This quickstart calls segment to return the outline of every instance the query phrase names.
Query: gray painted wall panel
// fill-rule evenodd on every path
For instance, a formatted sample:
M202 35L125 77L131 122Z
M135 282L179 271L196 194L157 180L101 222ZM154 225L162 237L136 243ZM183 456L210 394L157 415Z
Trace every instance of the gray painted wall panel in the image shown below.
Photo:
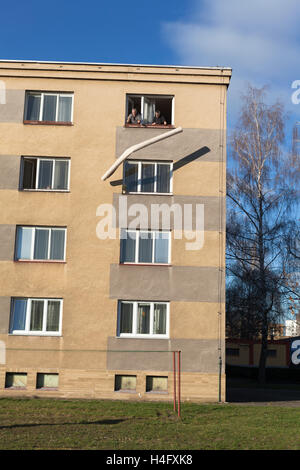
M182 372L218 373L219 369L218 339L167 339L161 340L157 339L129 339L109 337L107 347L108 351L107 358L107 366L108 370L143 370L172 372L173 368L173 358L172 351L176 350L181 350L181 358ZM224 371L224 356L225 344L222 340L223 362L223 373Z
M146 300L177 301L200 302L224 302L224 289L219 293L219 279L222 279L222 286L224 286L224 272L220 272L219 268L207 267L171 266L140 266L112 264L110 268L110 298L129 300Z
M0 155L0 190L3 189L13 190L18 190L19 186L19 182L20 164L21 157L12 155Z
M156 205L166 204L170 207L174 204L178 204L182 209L182 216L184 213L184 205L188 204L192 206L192 229L195 230L196 218L196 205L204 204L204 231L220 231L225 230L225 220L226 198L213 197L191 196L161 196L136 194L128 195L122 195L114 193L113 198L113 204L116 211L116 226L119 227L127 228L132 220L139 216L140 220L140 228L150 228L153 220L151 217L151 206ZM125 221L120 224L119 211L120 197L126 199L127 211L135 204L142 204L146 208L145 217L143 213L133 216L127 217L127 225ZM174 229L174 221L173 212L171 212L170 225L164 228ZM223 226L220 229L220 210L223 214L222 221ZM159 219L159 227L154 226L151 228L155 229L162 228L162 223ZM123 209L121 214L124 214Z
M169 160L180 160L189 156L192 160L199 161L208 161L217 162L222 160L221 150L220 146L224 134L218 129L193 129L185 128L182 133L174 136L145 148L134 153L130 158L137 159L143 158L146 159ZM133 128L117 127L116 132L116 159L129 147L133 145L161 134L168 132L171 129Z
M16 228L15 225L1 224L0 225L0 261L14 260L15 237L15 232Z
M2 296L4 297L0 297L0 333L3 334L7 334L9 330L10 307L11 300L10 297L6 297Z
M0 105L0 122L23 122L24 112L25 90L14 90L7 89L5 92L5 103Z

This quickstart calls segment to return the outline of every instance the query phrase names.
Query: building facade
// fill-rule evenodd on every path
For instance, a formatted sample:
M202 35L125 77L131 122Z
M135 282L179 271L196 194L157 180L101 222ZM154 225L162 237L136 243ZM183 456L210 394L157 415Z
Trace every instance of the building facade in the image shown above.
M296 314L294 319L285 320L285 336L290 337L299 336L300 331L299 324L299 314Z
M232 338L228 338L226 341L226 362L227 366L232 366L251 367L258 368L261 350L261 340L236 339ZM280 339L268 339L268 349L266 367L269 368L280 367L282 368L289 367L290 363L290 338L284 338Z
M226 94L231 74L230 68L217 68L0 61L0 191L1 207L0 242L0 339L1 343L0 396L41 396L89 398L171 400L173 396L173 351L181 351L181 391L183 400L216 401L220 390L225 399L225 282L226 108ZM130 146L169 132L181 126L182 132L135 152L104 182L100 178ZM149 217L153 208L160 214L154 226ZM185 220L184 234L179 224Z

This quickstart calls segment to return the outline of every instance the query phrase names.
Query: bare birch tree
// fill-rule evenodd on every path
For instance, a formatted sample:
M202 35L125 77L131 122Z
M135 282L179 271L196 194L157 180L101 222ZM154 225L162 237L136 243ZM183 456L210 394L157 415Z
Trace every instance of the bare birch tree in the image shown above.
M282 151L284 136L285 117L283 105L279 103L268 104L266 100L267 96L265 88L259 89L249 86L247 92L243 98L240 117L231 139L231 155L233 159L233 170L229 171L227 192L228 200L227 243L228 298L227 303L229 323L233 315L239 314L239 322L248 327L248 336L261 338L262 345L259 363L259 381L264 384L269 330L271 325L283 318L286 292L286 274L284 266L285 259L283 241L287 233L289 225L293 219L292 209L297 197L294 174L290 175L290 167L288 154Z

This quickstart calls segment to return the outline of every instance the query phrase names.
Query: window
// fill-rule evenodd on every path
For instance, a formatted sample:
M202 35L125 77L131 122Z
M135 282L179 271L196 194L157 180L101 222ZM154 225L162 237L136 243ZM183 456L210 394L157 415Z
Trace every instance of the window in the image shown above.
M26 92L25 115L25 121L46 122L55 122L68 123L72 122L73 106L73 93L41 92Z
M162 376L164 377L158 376L146 376L146 392L161 393L166 393L168 390L168 377Z
M23 389L26 388L27 384L27 373L8 373L7 371L5 378L5 388Z
M120 263L149 264L170 264L170 231L149 231L139 230L121 229L120 258Z
M38 373L37 376L36 388L39 389L57 389L58 387L59 379L59 375L55 373Z
M277 350L275 349L268 349L267 352L267 357L277 357Z
M120 301L119 304L118 329L118 336L130 337L134 336L135 337L168 337L169 333L169 302L150 302L128 301Z
M10 334L49 335L61 335L62 308L62 299L21 298L12 298L10 328Z
M124 391L135 392L136 390L136 376L130 375L115 375L115 391Z
M39 227L17 226L16 257L17 260L42 260L65 261L66 228L62 228L54 227L56 228Z
M133 94L131 95L127 95L126 106L126 123L128 117L131 113L133 108L137 108L137 113L141 116L141 120L142 124L147 125L151 125L155 116L155 112L159 110L161 114L159 115L164 117L168 125L174 125L174 102L174 96L154 95L143 95Z
M166 194L172 193L172 172L173 164L169 163L125 161L124 166L123 186L124 186L126 192L141 193L153 193Z
M70 159L23 157L21 167L21 189L48 190L62 191L69 189L69 175Z

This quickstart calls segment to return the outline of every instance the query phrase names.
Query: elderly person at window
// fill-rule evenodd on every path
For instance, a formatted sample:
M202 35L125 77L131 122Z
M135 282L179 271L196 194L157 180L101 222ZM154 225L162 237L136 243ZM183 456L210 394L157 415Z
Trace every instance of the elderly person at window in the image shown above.
M130 124L140 124L141 122L141 115L139 114L138 113L136 108L132 108L132 112L129 115L127 119L127 123Z
M153 119L152 124L153 126L158 125L167 125L167 122L164 116L162 116L160 110L156 110L155 113L155 115Z

